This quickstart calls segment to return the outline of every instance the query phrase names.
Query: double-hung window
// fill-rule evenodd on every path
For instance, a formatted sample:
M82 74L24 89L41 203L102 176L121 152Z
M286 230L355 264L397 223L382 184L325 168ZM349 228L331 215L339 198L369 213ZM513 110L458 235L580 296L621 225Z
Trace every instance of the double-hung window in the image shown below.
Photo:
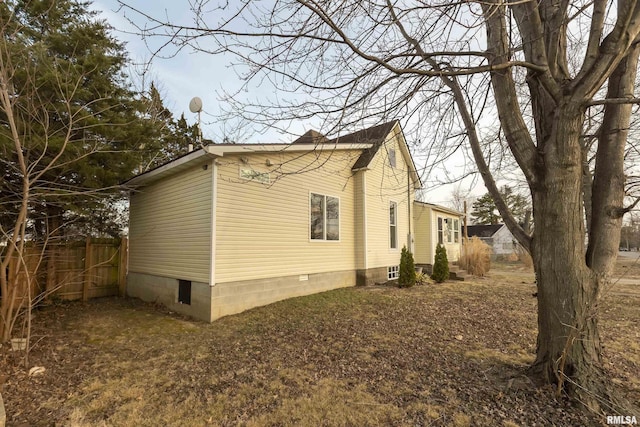
M453 229L454 239L454 243L459 243L460 227L459 219L454 219L453 222Z
M397 203L392 201L391 201L389 205L389 223L390 245L390 249L397 249L398 245L397 232Z
M310 194L310 236L311 240L339 241L339 217L340 216L339 201L337 197L328 196L314 193Z
M438 217L437 220L438 230L437 228L438 242L440 244L444 244L444 220L442 217Z

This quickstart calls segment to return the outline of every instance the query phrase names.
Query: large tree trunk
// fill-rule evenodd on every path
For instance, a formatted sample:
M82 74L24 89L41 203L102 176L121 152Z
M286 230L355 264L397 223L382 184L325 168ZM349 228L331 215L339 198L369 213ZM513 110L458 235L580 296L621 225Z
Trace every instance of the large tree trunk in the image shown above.
M575 396L593 410L599 410L598 397L606 397L607 388L603 379L601 364L597 309L599 281L585 263L585 226L583 206L581 150L579 138L582 130L583 114L579 107L565 104L555 109L552 120L538 122L538 130L548 138L543 142L544 150L540 155L544 168L538 169L537 184L533 191L534 218L535 228L532 243L532 253L538 288L538 330L537 355L532 371L541 377L544 381L556 384L558 392L566 391Z

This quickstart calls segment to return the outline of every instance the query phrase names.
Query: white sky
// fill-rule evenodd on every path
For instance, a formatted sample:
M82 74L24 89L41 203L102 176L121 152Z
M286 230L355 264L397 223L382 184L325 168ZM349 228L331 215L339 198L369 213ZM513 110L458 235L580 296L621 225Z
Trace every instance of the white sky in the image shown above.
M223 56L185 50L170 58L155 57L143 78L135 76L143 69L142 65L132 70L132 81L143 82L148 87L151 81L155 81L166 105L178 119L183 112L189 123L196 123L197 115L190 112L188 107L190 99L197 96L203 100L202 129L204 138L220 142L226 133L223 124L215 121L214 116L220 112L220 102L219 95L223 90L230 91L240 87L241 81L230 67L230 59ZM136 17L130 11L120 10L117 0L94 0L93 8L101 12L102 16L115 28L113 35L121 41L126 42L126 47L133 62L139 64L147 64L152 56L151 49L157 49L160 40L154 39L142 40L125 16ZM192 24L193 14L187 1L153 0L126 0L127 4L153 16L160 17L168 16L173 23ZM447 185L427 190L427 202L447 205L451 199L451 192L457 185ZM291 142L292 136L281 134L274 130L262 135L253 134L248 142ZM444 169L453 170L457 165L449 163L434 172L441 180L445 179ZM301 123L289 131L302 133L313 127L311 123ZM473 195L478 196L487 192L480 183L473 188ZM251 95L259 98L260 90ZM462 189L468 188L469 184L465 184ZM424 167L418 163L418 168Z

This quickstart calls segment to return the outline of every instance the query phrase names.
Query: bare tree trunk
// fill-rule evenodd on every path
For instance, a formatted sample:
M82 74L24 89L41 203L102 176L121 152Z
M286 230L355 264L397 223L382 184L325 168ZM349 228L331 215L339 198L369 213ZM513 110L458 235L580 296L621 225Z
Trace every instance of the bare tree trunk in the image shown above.
M592 209L589 238L589 246L587 250L587 263L603 281L607 281L611 273L617 257L619 247L622 219L625 210L623 205L625 192L624 156L629 132L632 104L606 104L603 121L598 138L598 148L593 182ZM633 98L640 51L640 43L632 46L629 53L615 69L609 81L607 98Z
M556 384L558 393L564 390L575 396L593 410L600 408L599 398L609 399L602 373L597 308L599 283L585 262L585 232L582 189L582 169L579 137L582 130L583 112L566 105L556 110L553 121L539 124L548 136L541 161L545 164L544 173L539 173L533 196L535 229L532 241L532 253L538 286L538 328L537 357L531 370L546 382Z

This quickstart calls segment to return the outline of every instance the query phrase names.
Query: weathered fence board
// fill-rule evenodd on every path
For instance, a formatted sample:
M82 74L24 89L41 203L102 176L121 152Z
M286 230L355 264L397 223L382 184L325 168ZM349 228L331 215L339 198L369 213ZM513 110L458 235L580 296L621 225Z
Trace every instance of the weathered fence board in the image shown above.
M87 299L115 295L124 295L126 280L128 239L102 239L88 238L84 241L48 244L43 252L41 246L31 245L26 248L22 262L14 255L9 265L8 277L17 281L19 285L18 296L22 298L26 296L29 286L25 269L30 272L32 298L56 298L67 300Z

